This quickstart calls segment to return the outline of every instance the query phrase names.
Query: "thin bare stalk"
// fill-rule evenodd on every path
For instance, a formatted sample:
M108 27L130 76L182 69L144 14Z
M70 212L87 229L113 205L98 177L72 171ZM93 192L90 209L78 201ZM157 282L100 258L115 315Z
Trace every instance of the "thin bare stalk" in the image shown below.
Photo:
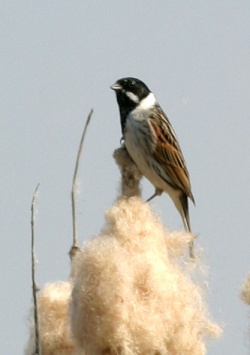
M35 218L34 216L35 212L35 208L38 192L38 191L40 184L38 184L33 194L31 208L31 247L32 269L32 291L33 295L34 311L34 317L35 339L35 348L34 355L39 355L41 354L40 350L39 329L38 309L37 306L37 287L35 277L35 253L34 249L35 233Z
M73 246L72 246L70 254L73 253L74 250L78 249L78 231L77 227L76 208L76 195L77 177L79 166L79 164L82 152L83 145L85 137L88 127L89 124L93 114L93 110L92 108L87 118L84 129L82 135L79 147L76 161L74 174L73 178L71 195L72 205L72 210L73 230Z

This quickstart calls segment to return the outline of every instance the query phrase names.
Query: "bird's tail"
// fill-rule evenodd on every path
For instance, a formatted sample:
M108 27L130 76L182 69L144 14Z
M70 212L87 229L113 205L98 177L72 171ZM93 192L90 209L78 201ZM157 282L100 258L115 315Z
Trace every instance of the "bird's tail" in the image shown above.
M182 192L179 196L179 202L178 206L176 205L177 208L182 218L184 226L186 232L191 233L191 227L189 215L188 201L188 197L183 193ZM190 241L189 248L189 250L190 258L194 259L193 242L194 241Z

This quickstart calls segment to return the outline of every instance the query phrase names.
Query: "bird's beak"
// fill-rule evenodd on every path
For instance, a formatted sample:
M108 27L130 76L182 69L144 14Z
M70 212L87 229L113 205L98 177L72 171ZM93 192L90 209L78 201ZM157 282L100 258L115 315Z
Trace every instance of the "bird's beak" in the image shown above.
M121 85L117 83L113 84L110 88L115 91L118 91L122 89Z

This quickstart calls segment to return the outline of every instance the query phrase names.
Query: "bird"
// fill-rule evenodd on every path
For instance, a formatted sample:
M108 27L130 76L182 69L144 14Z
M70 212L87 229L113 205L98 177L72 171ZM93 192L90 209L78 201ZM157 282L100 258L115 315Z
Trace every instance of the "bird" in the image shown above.
M126 149L142 174L145 177L150 181L155 188L155 193L146 201L148 202L164 192L168 194L173 202L182 219L185 231L192 234L189 215L188 198L195 204L195 200L192 193L189 173L175 132L167 116L157 101L153 93L144 82L136 78L131 77L127 77L117 80L110 88L115 91L120 114L120 120L122 135ZM193 247L193 242L190 242L189 249L190 258L194 258Z

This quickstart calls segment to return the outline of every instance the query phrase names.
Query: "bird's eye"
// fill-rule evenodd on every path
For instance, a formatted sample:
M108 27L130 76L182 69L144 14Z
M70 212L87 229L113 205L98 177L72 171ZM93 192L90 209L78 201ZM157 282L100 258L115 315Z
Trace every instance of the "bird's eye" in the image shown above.
M132 79L131 85L135 85L135 81L133 80Z

